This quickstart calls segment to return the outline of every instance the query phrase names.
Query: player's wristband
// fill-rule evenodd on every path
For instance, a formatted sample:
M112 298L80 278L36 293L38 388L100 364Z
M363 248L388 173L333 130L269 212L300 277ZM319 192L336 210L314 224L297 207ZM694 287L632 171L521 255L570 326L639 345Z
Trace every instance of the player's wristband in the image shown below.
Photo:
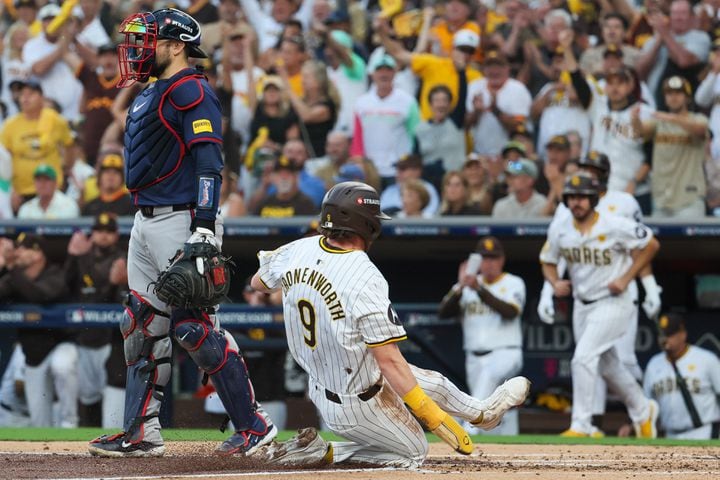
M191 223L190 231L193 232L198 228L204 228L208 230L214 234L215 232L215 221L213 220L206 219L195 216Z
M425 393L419 385L417 385L407 393L402 399L410 409L430 430L434 430L438 428L447 414Z

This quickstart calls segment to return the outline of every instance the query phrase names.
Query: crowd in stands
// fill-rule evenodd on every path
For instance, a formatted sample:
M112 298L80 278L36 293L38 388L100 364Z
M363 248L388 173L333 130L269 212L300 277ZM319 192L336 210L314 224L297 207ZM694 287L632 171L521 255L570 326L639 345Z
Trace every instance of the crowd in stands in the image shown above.
M203 25L202 46L210 58L198 61L223 105L225 164L222 213L227 216L282 217L317 214L324 191L345 179L365 181L382 192L382 208L401 218L487 214L499 218L551 217L560 198L563 181L577 159L593 150L608 154L612 168L609 188L634 193L646 215L681 218L720 216L720 13L714 0L645 0L642 4L627 0L444 0L429 6L410 0L199 0L159 1L65 0L57 4L43 0L3 0L0 4L0 29L3 33L0 78L0 218L71 218L107 210L123 216L133 213L132 197L123 187L123 129L127 107L142 85L120 91L116 48L120 21L130 13L170 6L187 11Z

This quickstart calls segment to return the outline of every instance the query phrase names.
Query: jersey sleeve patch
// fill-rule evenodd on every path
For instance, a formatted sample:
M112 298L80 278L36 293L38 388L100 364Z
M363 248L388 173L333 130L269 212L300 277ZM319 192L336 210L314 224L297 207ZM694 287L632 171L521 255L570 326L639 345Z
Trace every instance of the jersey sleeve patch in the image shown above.
M200 119L192 122L192 128L194 134L205 133L203 132L212 133L213 131L212 124L209 119Z

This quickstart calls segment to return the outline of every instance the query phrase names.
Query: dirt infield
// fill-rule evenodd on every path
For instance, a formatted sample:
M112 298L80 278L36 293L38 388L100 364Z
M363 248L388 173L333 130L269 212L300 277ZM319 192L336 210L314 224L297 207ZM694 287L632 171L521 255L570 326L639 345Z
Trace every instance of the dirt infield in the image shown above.
M421 470L414 471L352 468L329 468L318 470L270 470L262 465L252 464L245 459L212 456L215 442L169 442L166 457L153 459L101 459L85 454L85 442L0 442L0 478L20 479L115 478L174 479L207 478L238 479L248 478L294 480L377 480L391 478L395 480L416 479L430 480L441 479L515 480L524 479L547 480L581 479L585 480L654 479L671 479L676 480L720 478L720 447L599 446L583 445L478 445L474 455L467 457L455 455L442 444L432 444L430 456Z

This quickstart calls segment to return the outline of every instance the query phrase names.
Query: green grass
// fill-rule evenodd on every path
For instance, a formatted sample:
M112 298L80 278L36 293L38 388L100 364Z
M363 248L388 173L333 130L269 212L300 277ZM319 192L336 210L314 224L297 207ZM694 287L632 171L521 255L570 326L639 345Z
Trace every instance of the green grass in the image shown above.
M631 438L608 437L600 439L580 438L563 438L556 435L520 435L515 437L492 436L473 436L473 441L478 444L486 443L507 444L553 444L560 445L583 444L608 445L645 445L668 446L707 446L720 447L720 440L680 440L666 439L642 440ZM59 429L53 428L24 428L20 429L6 428L0 428L0 441L87 441L106 433L114 433L96 428ZM169 441L223 441L228 435L217 430L201 429L163 429L163 437ZM278 440L286 440L296 432L290 431L281 431ZM341 440L341 438L329 433L322 433L323 437L328 440ZM433 442L440 441L433 435L428 435L428 441Z

